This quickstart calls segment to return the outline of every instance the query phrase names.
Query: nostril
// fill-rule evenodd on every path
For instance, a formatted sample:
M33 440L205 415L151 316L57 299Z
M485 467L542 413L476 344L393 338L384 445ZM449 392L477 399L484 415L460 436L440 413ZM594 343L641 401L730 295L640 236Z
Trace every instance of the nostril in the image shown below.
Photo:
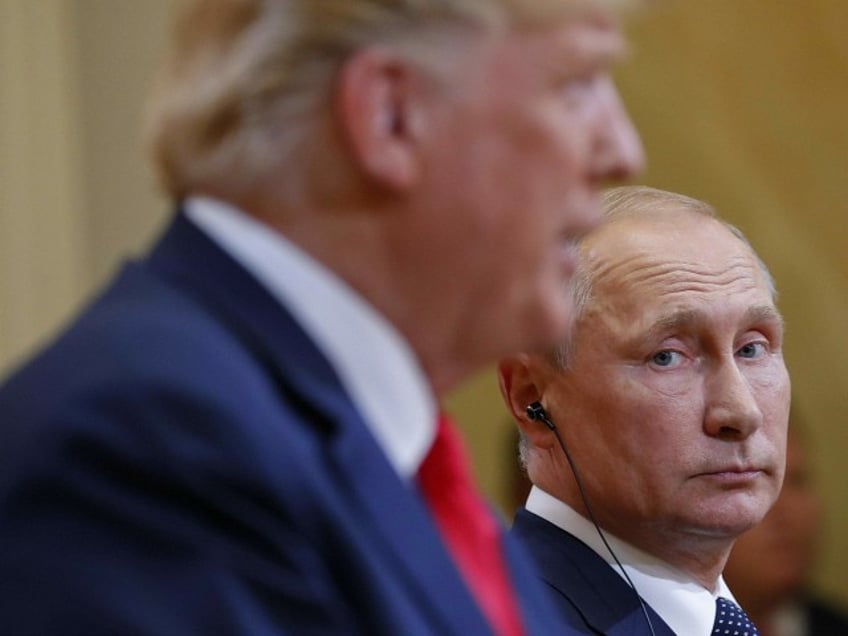
M741 437L741 431L737 428L730 426L722 426L719 430L719 436L723 438L730 439L735 439Z

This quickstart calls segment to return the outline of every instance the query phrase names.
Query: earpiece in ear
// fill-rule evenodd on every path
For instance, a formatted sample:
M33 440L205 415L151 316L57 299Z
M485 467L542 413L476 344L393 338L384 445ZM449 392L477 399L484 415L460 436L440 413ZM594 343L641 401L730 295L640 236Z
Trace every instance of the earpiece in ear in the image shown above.
M526 407L526 416L532 421L539 421L545 424L548 429L555 430L555 426L549 418L545 409L539 401L535 401Z

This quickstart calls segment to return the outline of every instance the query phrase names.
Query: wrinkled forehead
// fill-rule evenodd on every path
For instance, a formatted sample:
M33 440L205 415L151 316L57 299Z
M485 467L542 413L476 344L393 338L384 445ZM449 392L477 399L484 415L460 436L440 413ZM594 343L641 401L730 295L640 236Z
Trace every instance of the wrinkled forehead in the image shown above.
M581 252L581 264L591 282L593 302L609 303L617 298L648 304L653 300L688 298L720 299L726 295L743 293L772 304L770 287L750 246L734 234L721 222L715 218L689 212L673 213L611 220L585 239Z

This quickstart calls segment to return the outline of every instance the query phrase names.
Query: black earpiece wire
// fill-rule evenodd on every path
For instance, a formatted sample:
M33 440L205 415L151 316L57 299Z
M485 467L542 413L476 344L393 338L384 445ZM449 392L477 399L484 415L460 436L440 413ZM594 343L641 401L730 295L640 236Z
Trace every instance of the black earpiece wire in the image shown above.
M635 593L652 636L656 636L652 622L645 603L620 561L608 542L594 515L583 485L571 456L564 443L557 428L549 418L546 411L539 402L535 402L527 407L527 416L534 421L541 421L547 428L553 432L565 456L576 483L589 517L604 545L614 560L630 587Z

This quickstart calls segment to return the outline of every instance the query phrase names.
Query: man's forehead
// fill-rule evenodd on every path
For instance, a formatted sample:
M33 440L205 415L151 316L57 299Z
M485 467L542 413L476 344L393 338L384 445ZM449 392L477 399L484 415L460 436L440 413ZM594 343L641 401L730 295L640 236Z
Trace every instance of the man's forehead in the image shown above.
M675 308L675 320L692 322L699 314L687 314L687 307L693 311L697 308L729 305L732 299L737 310L746 303L759 306L774 305L770 287L752 252L741 250L725 259L717 258L712 261L700 260L697 255L690 256L684 253L667 256L661 255L654 251L612 253L596 261L591 285L590 304L608 308L613 307L632 316L649 310L655 314Z
M736 236L716 218L691 212L678 210L661 210L654 212L649 211L637 216L626 216L607 220L584 239L581 248L581 263L593 275L599 268L622 266L624 271L643 262L661 264L665 261L672 262L677 258L694 255L696 250L707 248L707 257L721 248L723 254L749 258L754 256L750 246ZM710 246L704 245L704 236L710 237Z
M578 15L547 27L543 36L553 63L565 63L576 65L582 63L600 66L614 63L625 55L627 47L623 33L613 16L606 14L591 13Z
M591 282L591 305L627 313L631 318L649 310L655 317L664 312L680 323L693 321L696 315L672 308L687 307L686 303L716 303L735 295L743 305L747 302L770 307L768 312L780 316L774 307L770 285L751 248L714 217L681 215L682 226L662 220L638 218L620 219L599 228L584 243L581 255L581 265Z

